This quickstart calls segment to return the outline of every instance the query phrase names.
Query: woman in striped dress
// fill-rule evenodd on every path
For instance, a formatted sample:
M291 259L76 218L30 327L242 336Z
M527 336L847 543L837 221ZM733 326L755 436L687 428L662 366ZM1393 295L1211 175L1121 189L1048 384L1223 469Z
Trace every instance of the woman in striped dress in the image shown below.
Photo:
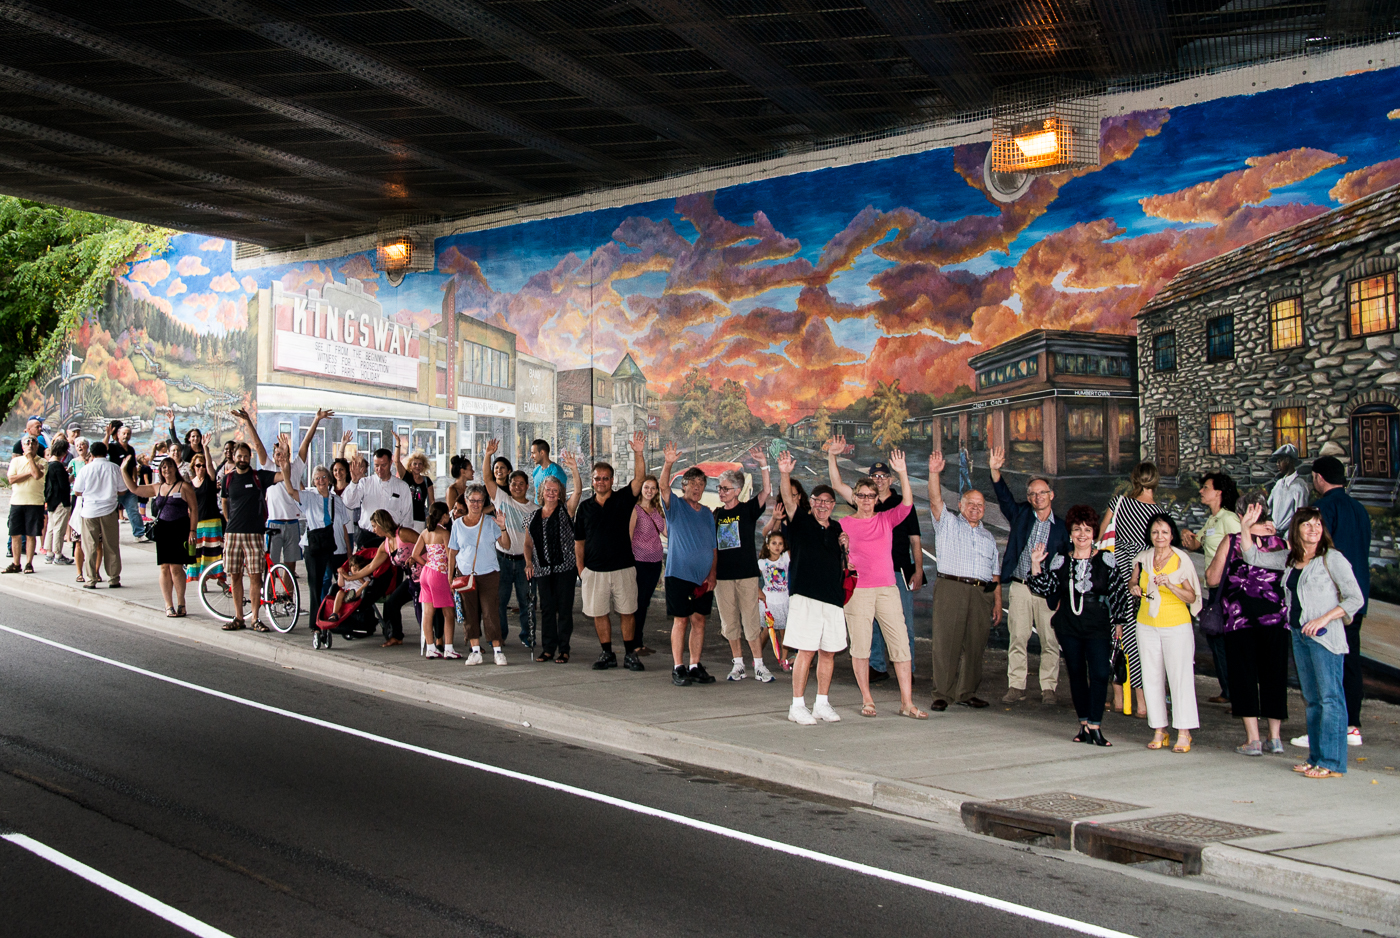
M1100 528L1100 537L1104 536L1111 522L1114 526L1115 556L1124 561L1115 567L1126 588L1132 587L1132 558L1148 547L1147 530L1149 520L1161 511L1155 500L1155 490L1161 479L1155 464L1144 462L1135 467L1130 477L1131 491L1112 500ZM1134 689L1136 698L1135 717L1146 718L1147 713L1138 648L1135 619L1121 625L1121 639L1128 665L1130 686ZM1123 704L1121 685L1114 684L1114 711L1122 712Z
M198 514L194 561L186 566L188 580L197 581L204 571L222 560L223 530L223 518L219 498L218 485L208 471L206 451L197 451L190 459L191 484L195 493L195 508Z

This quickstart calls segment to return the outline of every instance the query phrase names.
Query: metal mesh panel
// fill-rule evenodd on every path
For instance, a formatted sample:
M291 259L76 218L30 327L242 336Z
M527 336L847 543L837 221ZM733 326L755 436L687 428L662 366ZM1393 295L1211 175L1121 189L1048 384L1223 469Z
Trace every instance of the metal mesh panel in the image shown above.
M993 112L992 166L996 172L1040 175L1093 166L1099 163L1100 105L1089 84L1056 77L1009 86L997 90Z

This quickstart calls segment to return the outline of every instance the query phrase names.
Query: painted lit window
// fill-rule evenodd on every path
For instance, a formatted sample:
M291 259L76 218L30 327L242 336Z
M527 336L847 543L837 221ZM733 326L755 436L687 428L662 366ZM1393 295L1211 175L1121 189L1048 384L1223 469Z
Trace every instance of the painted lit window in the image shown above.
M1042 424L1042 409L1039 405L1012 409L1008 413L1008 419L1011 441L1039 442L1043 441Z
M1395 271L1377 276L1349 282L1349 303L1351 335L1364 335L1397 330L1397 289Z
M999 366L980 373L977 375L979 389L988 388L1038 375L1038 359L1035 355L1022 360Z
M1118 413L1118 435L1120 440L1137 440L1137 424L1135 411L1120 406Z
M1156 372L1167 372L1176 370L1176 344L1174 331L1170 331L1153 335L1153 367Z
M1114 377L1130 377L1130 360L1125 356L1104 356L1058 352L1053 355L1054 369L1057 374Z
M1215 413L1210 415L1209 430L1209 450L1211 454L1229 456L1235 455L1235 419L1233 413Z
M1274 445L1275 449L1289 443L1295 446L1300 457L1307 457L1306 434L1306 409L1301 407L1280 408L1273 411Z
M1206 326L1207 342L1207 360L1211 362L1230 360L1234 358L1234 341L1233 314L1228 314L1207 320Z
M1302 297L1290 297L1274 301L1270 306L1271 345L1274 352L1301 347L1303 343L1302 316Z

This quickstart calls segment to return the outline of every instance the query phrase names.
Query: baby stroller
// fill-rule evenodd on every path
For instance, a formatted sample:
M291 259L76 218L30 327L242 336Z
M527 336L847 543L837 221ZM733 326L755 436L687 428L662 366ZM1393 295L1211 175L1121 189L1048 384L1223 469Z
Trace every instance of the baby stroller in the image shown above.
M329 649L332 645L332 633L337 632L348 638L372 635L378 630L378 616L374 607L375 602L392 592L398 586L399 570L391 563L385 563L375 570L353 598L348 598L344 603L339 617L333 620L329 617L334 613L335 597L341 591L336 586L325 595L315 617L312 632L313 649ZM356 551L353 557L354 565L362 567L373 561L378 548L367 548ZM351 564L348 560L341 570L348 570Z

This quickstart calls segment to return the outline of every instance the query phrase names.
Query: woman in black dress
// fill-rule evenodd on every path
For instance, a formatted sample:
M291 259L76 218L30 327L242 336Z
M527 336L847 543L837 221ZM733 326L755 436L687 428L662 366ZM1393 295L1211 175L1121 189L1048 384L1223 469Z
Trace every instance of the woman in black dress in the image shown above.
M186 565L192 560L198 525L196 494L190 484L181 476L176 461L172 459L162 461L159 468L160 477L151 484L138 484L134 475L135 461L129 455L121 467L127 487L139 497L149 499L151 516L156 519L156 559L160 567L160 582L168 617L185 617Z
M1071 545L1069 555L1048 556L1043 544L1033 549L1029 589L1045 598L1053 611L1052 623L1069 675L1072 698L1081 727L1073 741L1109 746L1100 729L1111 672L1111 650L1113 638L1135 614L1135 602L1115 568L1115 554L1093 548L1100 517L1090 506L1075 505L1066 516Z

